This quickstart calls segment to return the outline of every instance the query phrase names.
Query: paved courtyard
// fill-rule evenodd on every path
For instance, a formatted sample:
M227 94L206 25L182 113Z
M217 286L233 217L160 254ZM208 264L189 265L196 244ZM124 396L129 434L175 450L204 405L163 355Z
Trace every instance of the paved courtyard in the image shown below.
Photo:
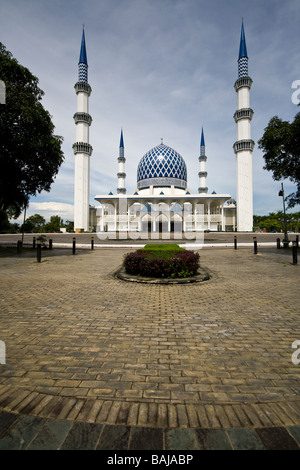
M201 265L209 270L212 279L201 283L181 285L156 285L126 282L113 276L130 248L110 248L77 250L75 257L70 250L54 250L51 256L43 254L42 262L37 264L35 256L0 257L0 323L0 340L4 342L6 350L6 363L0 365L0 410L4 419L60 420L60 429L75 422L79 427L91 422L95 426L115 426L119 429L162 429L170 433L209 430L215 432L239 430L290 429L300 446L300 364L294 364L292 342L300 340L299 297L300 265L293 265L291 254L283 250L264 248L253 254L253 248L249 248L220 248L199 250Z

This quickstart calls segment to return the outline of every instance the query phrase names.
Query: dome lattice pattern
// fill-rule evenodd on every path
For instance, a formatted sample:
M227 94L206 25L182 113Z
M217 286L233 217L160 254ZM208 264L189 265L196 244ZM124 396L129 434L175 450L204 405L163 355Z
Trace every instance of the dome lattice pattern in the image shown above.
M148 151L142 158L138 166L137 173L137 178L138 188L146 187L151 185L156 186L175 185L185 189L187 184L187 171L185 162L181 155L171 148L161 143L161 144Z

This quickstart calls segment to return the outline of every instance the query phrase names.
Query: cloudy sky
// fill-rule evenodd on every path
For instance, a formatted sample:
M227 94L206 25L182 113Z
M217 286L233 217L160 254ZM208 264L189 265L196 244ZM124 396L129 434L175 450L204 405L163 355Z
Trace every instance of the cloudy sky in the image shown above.
M39 85L45 93L42 104L52 115L56 133L64 138L63 148L65 159L50 192L44 192L31 199L28 214L41 213L45 218L57 214L66 219L73 219L74 159L72 148L76 133L73 116L76 111L76 97L74 86L76 81L82 29L84 23L89 67L89 82L93 90L90 99L90 111L93 121L90 131L90 142L93 147L91 161L91 205L95 195L106 194L111 191L116 194L118 169L117 162L121 128L123 128L126 160L126 180L127 194L136 190L136 173L138 162L149 149L159 144L161 139L181 154L187 163L189 190L197 193L199 165L198 161L201 129L203 125L205 135L209 192L225 193L236 197L235 155L232 146L236 139L236 127L233 117L237 105L234 84L237 77L237 64L242 16L244 21L249 61L249 74L253 80L250 103L254 111L252 126L252 138L256 142L260 139L271 117L275 115L291 122L299 109L292 101L293 82L300 79L300 53L299 40L300 0L48 0L0 0L0 40L19 62L39 78ZM263 170L264 160L257 144L253 153L254 213L261 215L282 209L282 198L278 197L280 182L273 181L271 173ZM295 186L284 180L286 193L292 192Z

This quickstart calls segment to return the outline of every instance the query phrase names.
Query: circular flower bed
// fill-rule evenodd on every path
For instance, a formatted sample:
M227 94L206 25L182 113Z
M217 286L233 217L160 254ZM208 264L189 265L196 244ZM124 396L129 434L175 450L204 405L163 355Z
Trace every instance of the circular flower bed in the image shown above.
M190 277L196 275L199 267L199 254L182 248L175 244L166 244L162 245L150 244L141 249L127 254L124 259L124 266L127 274L138 275L146 277L165 278L181 278Z

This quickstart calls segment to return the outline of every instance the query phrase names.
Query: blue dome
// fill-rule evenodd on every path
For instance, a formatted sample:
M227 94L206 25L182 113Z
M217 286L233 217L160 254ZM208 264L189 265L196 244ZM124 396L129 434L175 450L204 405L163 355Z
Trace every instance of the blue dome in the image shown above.
M185 162L181 155L171 148L162 143L149 151L141 158L137 171L137 184L139 189L150 186L165 186L174 185L183 189L186 189L187 183L187 171Z

